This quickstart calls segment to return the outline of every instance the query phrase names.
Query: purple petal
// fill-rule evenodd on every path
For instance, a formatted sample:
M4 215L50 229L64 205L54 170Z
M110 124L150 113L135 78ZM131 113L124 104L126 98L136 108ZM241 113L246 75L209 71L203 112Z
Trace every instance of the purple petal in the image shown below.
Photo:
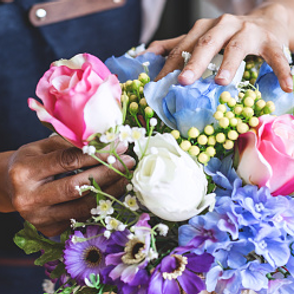
M122 256L126 253L124 252L118 252L120 253L116 253L107 255L105 261L106 261L106 265L117 265L121 263L122 263L122 259L121 261Z
M206 288L203 280L195 274L187 270L185 270L183 274L177 278L177 279L180 284L180 285L187 294L196 294L202 291Z
M168 280L168 279L164 281L163 286L163 292L161 293L166 294L181 294L180 289L176 281L177 280Z
M156 270L155 269L155 274L152 275L149 286L148 290L148 294L162 294L163 292L163 280L164 282L162 275Z
M211 255L207 253L205 253L199 256L195 254L191 253L186 255L184 255L188 258L188 262L187 267L188 268L195 272L208 272L214 260L214 257Z

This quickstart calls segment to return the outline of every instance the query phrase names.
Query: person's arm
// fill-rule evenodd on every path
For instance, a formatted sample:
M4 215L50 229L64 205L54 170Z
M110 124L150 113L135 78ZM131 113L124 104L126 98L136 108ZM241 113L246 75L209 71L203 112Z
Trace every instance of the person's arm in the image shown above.
M268 0L256 8L246 15L237 16L230 14L225 14L216 19L202 19L198 20L188 34L179 38L161 41L157 41L151 44L147 50L155 53L169 56L165 65L157 79L159 79L175 69L183 67L182 51L187 51L192 53L192 57L178 78L180 83L184 84L191 84L202 75L212 58L222 49L224 49L224 58L220 69L216 77L216 82L225 85L231 82L242 60L248 55L257 55L263 57L267 63L271 66L278 77L281 86L284 91L291 92L293 89L293 80L287 60L283 52L283 46L289 46L294 52L294 1L290 0Z
M80 149L73 147L58 135L50 138L25 145L14 152L1 153L0 178L0 204L0 211L5 212L14 211L18 211L22 217L32 223L39 231L48 236L58 235L68 227L70 219L85 220L90 217L90 211L96 204L96 199L91 195L84 195L81 197L75 186L90 185L90 177L94 178L103 191L117 197L121 196L125 191L125 187L126 183L124 179L104 165L97 165L97 161L88 155L84 155ZM80 173L55 179L55 176L79 169L87 166L89 168ZM121 157L128 168L134 167L134 160L129 156L125 155L121 155ZM117 150L120 154L125 151L126 147L122 146ZM122 165L116 165L122 172L124 169ZM107 154L104 154L101 159L106 160Z

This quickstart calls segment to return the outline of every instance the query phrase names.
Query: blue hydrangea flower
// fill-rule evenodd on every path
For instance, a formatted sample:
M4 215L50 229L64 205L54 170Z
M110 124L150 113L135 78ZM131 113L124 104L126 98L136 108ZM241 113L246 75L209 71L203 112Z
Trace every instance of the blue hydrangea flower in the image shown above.
M274 114L279 115L283 114L288 113L292 114L294 109L294 97L293 92L289 93L284 92L281 88L278 79L272 69L267 63L263 63L260 69L259 75L257 79L256 83L262 95L262 98L266 101L273 101L276 108Z
M149 76L152 82L159 73L163 66L165 62L165 58L160 55L157 55L153 53L147 52L146 54L140 55L136 57L132 57L127 53L122 56L118 57L111 57L106 60L105 64L113 74L116 74L120 82L124 83L128 80L132 80L137 79L140 73L145 72L144 69L143 63L150 62L148 67L149 71Z
M188 130L192 127L197 127L201 132L207 124L215 122L213 115L219 102L218 101L220 94L224 91L230 91L233 97L237 92L235 85L221 86L214 82L214 76L210 76L204 79L200 79L196 81L191 85L183 86L178 83L177 78L180 72L178 69L157 82L151 82L146 85L144 89L144 95L148 104L157 114L162 121L170 128L179 130L183 136L187 136Z
M267 291L260 293L263 294L290 294L294 293L294 278L290 276L289 275L286 279L281 273L275 273L272 277L274 278L269 281L268 289Z

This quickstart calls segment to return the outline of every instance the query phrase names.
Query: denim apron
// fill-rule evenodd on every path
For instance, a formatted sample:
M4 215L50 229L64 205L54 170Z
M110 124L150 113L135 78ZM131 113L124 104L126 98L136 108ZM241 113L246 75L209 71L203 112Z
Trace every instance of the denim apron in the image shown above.
M51 62L61 58L70 58L76 54L86 52L96 55L103 61L112 55L120 56L131 47L138 45L141 25L141 0L129 0L121 7L73 19L39 27L34 27L29 21L29 9L36 3L48 2L48 0L15 0L11 3L0 3L0 151L13 150L26 143L44 138L50 133L38 120L35 113L27 107L27 97L35 97L35 88L38 81L48 68Z

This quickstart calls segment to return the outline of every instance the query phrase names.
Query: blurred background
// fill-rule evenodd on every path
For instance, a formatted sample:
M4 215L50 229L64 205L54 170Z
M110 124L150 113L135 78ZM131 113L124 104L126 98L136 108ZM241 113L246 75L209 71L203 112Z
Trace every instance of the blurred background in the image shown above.
M5 214L0 214L0 289L0 294L39 294L43 293L41 284L45 276L43 268L34 266L34 256L27 256L20 250L16 246L12 241L15 233L22 229L22 219L17 213ZM198 18L203 17L214 17L220 15L220 11L216 9L205 0L167 0L165 9L160 26L153 39L163 39L175 37L188 32Z

